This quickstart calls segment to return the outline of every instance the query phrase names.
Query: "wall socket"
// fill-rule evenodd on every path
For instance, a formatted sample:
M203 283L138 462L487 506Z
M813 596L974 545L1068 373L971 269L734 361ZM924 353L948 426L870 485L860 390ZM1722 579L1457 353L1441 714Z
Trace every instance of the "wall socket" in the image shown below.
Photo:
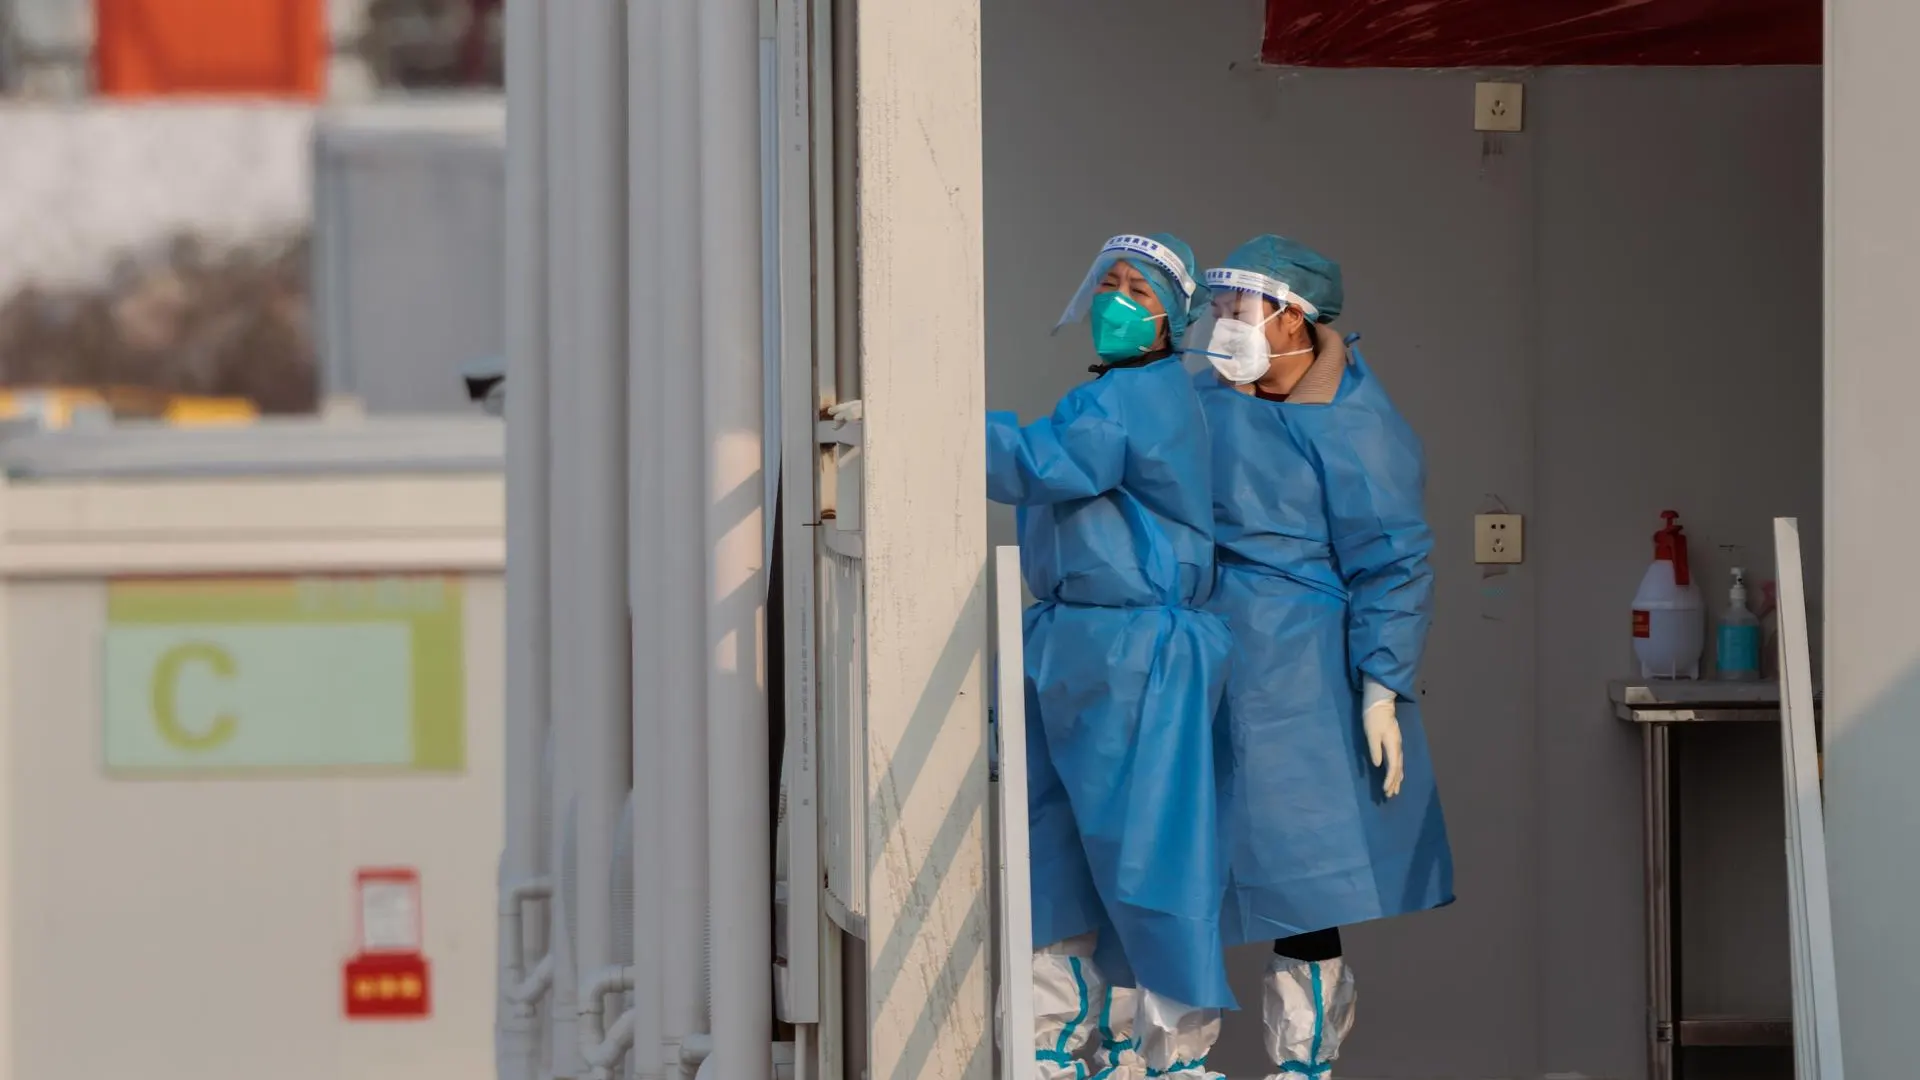
M1513 133L1524 130L1524 84L1512 82L1483 82L1477 84L1475 90L1475 130L1483 132Z
M1520 514L1480 514L1475 517L1475 562L1482 565L1497 564L1518 564L1524 561L1524 520Z

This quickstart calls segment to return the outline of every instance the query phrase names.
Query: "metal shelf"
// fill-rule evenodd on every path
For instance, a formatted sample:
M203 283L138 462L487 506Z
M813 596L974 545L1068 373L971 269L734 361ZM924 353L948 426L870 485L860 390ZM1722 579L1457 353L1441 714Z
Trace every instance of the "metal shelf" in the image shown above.
M1609 695L1617 718L1631 722L1660 724L1706 722L1776 722L1780 708L1778 683L1771 680L1747 682L1726 682L1707 680L1615 680L1609 684ZM1817 685L1813 694L1817 707L1823 695Z
M1793 1044L1791 1019L1756 1019L1725 1017L1702 1017L1675 1022L1676 1040L1681 1047L1719 1048L1734 1047L1785 1047Z
M1642 734L1645 837L1649 1004L1649 1077L1653 1080L1676 1080L1678 1074L1677 1048L1791 1046L1793 1041L1791 1020L1735 1017L1676 1017L1681 994L1676 959L1680 891L1676 858L1679 841L1674 812L1677 796L1672 741L1678 732L1703 723L1780 723L1779 685L1775 681L1725 682L1706 680L1615 680L1608 687L1616 718L1634 724ZM1818 686L1814 693L1817 708L1821 697Z

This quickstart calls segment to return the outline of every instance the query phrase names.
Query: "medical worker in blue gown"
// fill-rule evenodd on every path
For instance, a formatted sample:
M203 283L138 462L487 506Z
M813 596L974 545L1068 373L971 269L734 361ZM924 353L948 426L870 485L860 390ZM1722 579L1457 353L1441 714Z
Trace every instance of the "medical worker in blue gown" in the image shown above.
M1442 906L1454 899L1451 855L1418 705L1416 676L1432 614L1431 535L1423 509L1423 448L1361 356L1329 326L1342 310L1343 289L1338 265L1298 242L1262 235L1234 251L1223 267L1206 272L1214 319L1204 351L1213 369L1195 377L1212 436L1219 577L1208 607L1228 621L1234 645L1218 755L1229 874L1222 926L1228 944L1275 941L1263 991L1267 1044L1280 1076L1326 1078L1353 1021L1354 985L1340 946L1339 927Z
M1023 570L1037 603L1025 615L1037 1077L1064 1080L1107 1068L1109 1077L1205 1077L1204 1059L1219 1031L1219 1009L1235 1004L1225 978L1219 920L1224 871L1219 839L1213 734L1231 643L1221 618L1203 609L1215 581L1209 449L1200 403L1178 350L1191 317L1207 307L1189 247L1174 237L1123 235L1106 243L1059 325L1089 316L1097 362L1048 416L1023 427L1011 413L988 414L988 494L1018 507ZM1139 988L1138 993L1107 993L1113 986Z

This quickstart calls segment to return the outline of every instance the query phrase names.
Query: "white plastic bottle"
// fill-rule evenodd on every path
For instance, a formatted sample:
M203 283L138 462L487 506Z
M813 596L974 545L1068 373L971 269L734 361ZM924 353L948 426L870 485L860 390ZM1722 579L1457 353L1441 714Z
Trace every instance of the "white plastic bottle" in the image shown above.
M1698 585L1691 580L1686 538L1673 510L1661 513L1666 524L1655 536L1655 560L1644 576L1633 603L1633 642L1643 678L1698 679L1705 635L1705 607Z
M1734 567L1727 608L1720 618L1717 631L1716 654L1719 678L1728 681L1757 681L1760 677L1760 648L1761 632L1760 619L1747 607L1747 594L1743 569Z

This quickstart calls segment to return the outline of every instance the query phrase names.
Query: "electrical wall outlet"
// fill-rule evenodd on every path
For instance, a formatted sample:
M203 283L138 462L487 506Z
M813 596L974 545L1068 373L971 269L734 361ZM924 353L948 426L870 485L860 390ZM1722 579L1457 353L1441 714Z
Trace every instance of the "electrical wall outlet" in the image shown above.
M1523 85L1519 83L1483 82L1475 86L1475 130L1485 132L1519 132L1523 130L1523 112L1524 106Z
M1475 564L1517 564L1524 562L1524 529L1522 516L1513 514L1480 514L1475 517Z

